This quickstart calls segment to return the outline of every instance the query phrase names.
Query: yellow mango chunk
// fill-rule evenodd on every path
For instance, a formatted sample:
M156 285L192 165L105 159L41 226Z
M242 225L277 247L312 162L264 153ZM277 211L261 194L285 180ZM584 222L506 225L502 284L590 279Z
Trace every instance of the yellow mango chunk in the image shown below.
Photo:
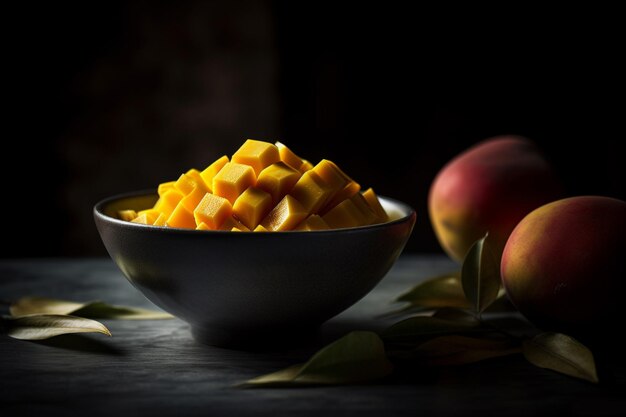
M336 191L323 181L314 171L311 170L304 173L295 185L289 194L297 200L304 208L307 212L307 214L317 214L319 209L323 207Z
M250 166L233 162L228 162L215 176L213 179L212 189L214 194L227 199L232 205L234 203L241 193L249 187L255 185L256 181L256 176L254 171Z
M171 181L167 182L159 184L158 189L158 195L161 196L167 191L174 189L175 189L175 181Z
M330 228L341 228L354 227L362 225L363 215L357 206L349 199L348 199L341 202L327 213L321 217L327 223Z
M212 230L206 223L202 222L201 223L197 225L196 230Z
M120 210L122 211L118 211L118 218L122 220L128 221L132 221L134 219L138 216L135 210Z
M279 151L280 160L296 170L299 170L303 163L303 160L299 157L293 152L285 145L278 141L275 144Z
M176 189L170 189L163 194L155 204L154 209L164 214L168 217L170 216L176 207L184 197L183 194Z
M274 205L278 203L294 186L298 181L302 174L297 170L281 161L273 164L264 169L258 176L256 186L270 194Z
M269 231L280 231L291 230L303 220L308 214L307 210L293 197L287 194L270 212L263 220L260 224Z
M254 232L270 232L265 227L260 224L254 229Z
M194 227L204 222L211 230L215 230L219 228L226 219L232 212L232 207L229 201L222 197L210 193L206 193L193 212L192 218L195 218Z
M145 209L147 210L142 210L137 213L139 217L140 216L145 214L149 223L147 224L153 224L155 220L156 220L160 213L160 212L154 209Z
M218 172L229 162L228 156L224 155L215 161L199 174L209 189L209 191L212 191L212 185L213 179Z
M308 161L303 159L302 165L301 165L299 169L301 173L304 173L312 169L313 167L312 163L311 163Z
M248 139L233 155L231 159L234 162L251 166L257 177L263 169L276 162L280 161L279 149L273 144L267 142L250 139Z
M335 190L339 191L343 189L347 185L350 180L337 166L331 161L323 159L312 169L322 180Z
M153 225L158 226L166 226L166 222L169 216L165 215L164 213L160 213L159 215L153 223Z
M188 211L193 212L204 196L207 192L206 189L201 186L196 186L193 191L186 195L181 201L181 202L185 207Z
M386 212L382 206L376 194L372 188L369 188L364 192L362 194L369 206L376 215L380 223L388 221L388 216Z
M334 195L325 206L320 211L321 216L326 213L337 205L341 202L349 198L358 193L361 187L357 182L351 180L345 187Z
M181 203L179 203L168 218L166 224L171 227L193 229L195 229L196 225L193 214Z
M151 224L148 219L146 213L139 215L132 220L130 222L142 224L149 225Z
M226 218L226 219L219 228L219 230L223 230L232 231L232 229L237 229L240 231L247 231L251 230L249 229L243 224L232 216L230 216Z
M319 215L313 214L308 217L297 226L293 230L309 231L320 230L325 230L330 229L328 225Z
M238 197L233 206L233 212L238 219L249 229L254 229L268 213L272 207L272 196L259 188L253 187L249 187Z
M379 222L378 221L378 217L371 208L361 193L357 193L349 199L359 210L361 214L360 221L360 225L367 225Z
M199 181L198 178L202 179L198 174L197 178L193 173L193 172L198 170L191 170L186 173L181 175L174 185L177 190L184 195L191 193L193 189L199 186L202 187L207 188L203 181ZM189 174L190 171L193 174Z
M211 189L209 185L207 185L201 175L200 171L196 169L191 169L186 172L186 175L190 177L196 182L197 186L201 186L203 188L207 191L211 191Z

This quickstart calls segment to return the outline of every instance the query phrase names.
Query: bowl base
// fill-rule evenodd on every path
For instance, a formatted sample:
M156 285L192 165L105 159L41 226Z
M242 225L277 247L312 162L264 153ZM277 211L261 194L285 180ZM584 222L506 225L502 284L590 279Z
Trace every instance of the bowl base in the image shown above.
M192 335L197 342L204 344L213 346L240 350L255 351L281 348L279 349L297 347L310 344L315 342L319 335L320 325L315 325L306 327L275 329L270 330L260 329L230 330L216 329L209 329L192 326L191 331Z

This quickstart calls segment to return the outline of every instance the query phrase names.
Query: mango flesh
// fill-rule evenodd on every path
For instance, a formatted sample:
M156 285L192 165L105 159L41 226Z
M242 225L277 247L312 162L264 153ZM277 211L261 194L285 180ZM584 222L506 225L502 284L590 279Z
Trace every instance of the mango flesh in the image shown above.
M620 307L626 287L626 202L608 197L585 196L564 199L547 204L531 212L516 227L507 241L502 257L501 274L506 292L519 311L535 324L545 329L571 333L578 335L593 332L609 325L614 326L625 315Z
M372 188L360 193L360 185L343 172L334 162L325 159L314 165L298 156L279 141L275 144L249 139L230 157L223 155L203 170L191 169L181 175L177 180L164 182L158 186L159 199L152 208L138 212L131 210L122 210L117 213L120 219L140 224L201 230L216 230L242 232L265 232L294 230L309 231L361 226L386 222L388 217Z
M232 162L243 164L252 167L255 173L255 177L259 175L263 169L281 160L278 148L273 144L256 140L249 139L232 155Z
M224 166L213 178L212 189L214 194L227 199L232 204L247 188L256 184L256 176L253 169L250 166L234 162L227 162Z
M472 244L489 232L498 258L511 232L520 220L532 210L544 204L559 198L561 194L561 188L548 163L535 146L527 139L515 136L502 136L485 141L460 154L441 169L431 186L428 203L430 219L437 237L442 247L452 259L461 262Z

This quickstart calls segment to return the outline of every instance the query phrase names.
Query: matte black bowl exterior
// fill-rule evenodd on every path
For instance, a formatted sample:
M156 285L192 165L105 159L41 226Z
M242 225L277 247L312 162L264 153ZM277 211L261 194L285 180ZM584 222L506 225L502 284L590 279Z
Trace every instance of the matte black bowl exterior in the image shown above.
M416 214L409 206L381 196L381 201L387 209L396 212L399 218L384 224L354 228L307 232L253 232L201 231L141 225L116 219L114 214L121 209L144 209L152 206L158 197L154 193L146 191L112 197L99 202L94 208L95 222L103 242L110 255L130 282L155 304L190 324L197 339L210 344L225 345L256 338L262 334L314 328L349 307L368 293L387 273L402 251L414 226Z

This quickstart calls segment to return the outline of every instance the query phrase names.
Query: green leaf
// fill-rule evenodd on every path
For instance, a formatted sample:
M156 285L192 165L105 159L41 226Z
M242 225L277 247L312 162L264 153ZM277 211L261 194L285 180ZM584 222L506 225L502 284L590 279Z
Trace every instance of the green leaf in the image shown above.
M478 314L484 311L498 296L500 288L500 278L499 263L489 243L487 234L481 239L474 243L468 252L463 262L461 274L462 287L466 297L471 303Z
M168 313L140 308L109 305L100 301L95 301L83 303L42 297L25 297L10 305L10 314L15 317L36 314L72 315L80 317L106 319L128 319L132 320L147 319L170 319L174 317Z
M542 333L529 340L526 340L523 345L523 353L526 359L535 366L548 369L595 383L599 383L594 358L592 352L582 344L570 336L558 333Z
M287 387L311 385L332 385L361 383L381 378L390 374L393 368L385 354L383 342L376 333L365 331L354 331L320 350L305 364L292 366L283 370L249 380L240 386L245 387L272 387L276 386Z
M496 299L482 312L496 313L511 312L518 311L509 300L503 287L501 286Z
M449 334L474 332L488 330L481 327L478 321L472 320L467 320L449 319L434 317L411 317L395 324L386 329L382 334L383 339L394 342L411 342L418 341L428 336L449 335Z
M445 307L466 308L470 307L470 305L465 297L461 284L460 277L460 272L454 272L438 276L420 283L407 292L398 297L395 301L402 302L409 302L411 306L433 308Z
M101 333L111 337L110 331L102 324L96 321L90 319L79 317L64 315L42 314L44 315L37 315L23 316L15 318L4 318L3 320L8 330L8 335L14 338L24 340L41 340L64 334L79 333L88 333L90 332Z

